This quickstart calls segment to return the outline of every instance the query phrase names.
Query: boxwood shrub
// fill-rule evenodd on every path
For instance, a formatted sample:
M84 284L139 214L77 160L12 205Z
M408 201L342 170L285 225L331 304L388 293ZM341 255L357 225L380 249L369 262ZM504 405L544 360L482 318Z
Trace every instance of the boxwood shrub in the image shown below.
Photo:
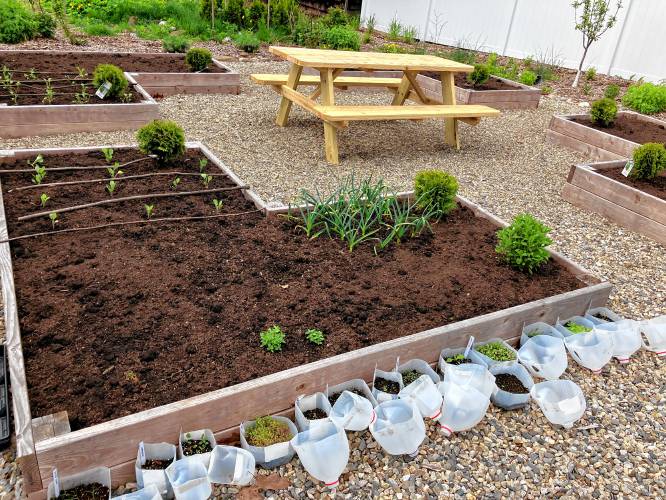
M666 147L660 143L645 143L634 150L633 157L634 165L630 174L631 178L646 180L653 179L662 172L666 170Z
M602 98L592 103L590 114L591 119L594 123L603 127L608 127L612 126L617 116L617 106L614 100L610 98Z
M418 206L424 210L433 209L436 216L440 217L452 211L456 206L455 200L459 186L457 179L452 175L439 170L428 170L416 173L414 184L414 191Z
M93 73L93 85L98 88L107 81L112 85L107 94L108 97L118 97L127 91L128 86L128 82L122 69L112 64L99 64L95 69Z
M177 159L185 153L185 137L183 129L175 122L168 120L155 120L139 129L136 135L140 151L146 154L153 154L157 156L158 160L163 163L167 163Z
M503 260L513 267L531 275L547 262L550 256L545 248L553 242L546 234L552 230L529 214L521 214L515 217L511 225L497 232L498 242L496 250Z

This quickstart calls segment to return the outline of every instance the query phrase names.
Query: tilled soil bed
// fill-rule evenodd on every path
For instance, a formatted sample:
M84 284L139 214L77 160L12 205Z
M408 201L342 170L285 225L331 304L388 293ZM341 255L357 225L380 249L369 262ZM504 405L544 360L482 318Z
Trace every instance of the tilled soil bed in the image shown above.
M617 168L596 170L596 172L604 176L657 197L663 200L666 200L666 176L658 176L653 179L649 180L633 179L625 177L622 173L623 167L619 167Z
M492 76L485 82L483 84L475 85L467 80L467 75L458 73L454 77L455 85L458 87L470 90L480 91L489 90L516 90L516 85L511 85L498 78ZM421 72L422 75L438 80L441 80L441 74L436 72L427 72Z
M641 115L631 114L619 114L611 127L603 127L595 123L588 117L578 117L572 118L572 121L603 132L637 143L642 144L650 142L666 144L666 123L660 124L650 121L641 118Z
M433 227L433 232L392 247L376 256L371 245L361 246L351 254L343 243L323 237L309 241L287 218L266 219L238 190L189 196L129 201L59 214L56 230L145 219L144 203L154 203L154 217L217 215L211 201L216 198L224 204L219 214L244 214L221 218L121 226L23 239L11 243L24 356L33 418L67 409L73 430L395 338L583 287L583 283L558 264L550 263L531 278L500 263L495 252L497 226L461 207ZM106 170L54 172L47 169L62 166L105 165L101 152L44 157L47 173L45 183L105 177L105 182L15 190L31 184L30 173L1 175L10 237L53 230L48 216L17 222L19 216L110 198L105 189ZM197 153L190 152L186 160L162 167L150 158L123 168L125 176L156 172L185 172L177 191L202 190ZM175 174L120 181L114 197L170 191ZM286 344L280 353L269 353L260 348L259 332L278 323L286 334ZM304 334L308 328L320 328L326 335L325 346L310 345ZM144 156L137 151L116 151L113 160L123 163ZM208 188L221 190L234 185L229 177L217 176ZM40 193L50 196L46 209L37 206ZM25 159L2 168L27 168ZM209 166L209 174L220 173Z

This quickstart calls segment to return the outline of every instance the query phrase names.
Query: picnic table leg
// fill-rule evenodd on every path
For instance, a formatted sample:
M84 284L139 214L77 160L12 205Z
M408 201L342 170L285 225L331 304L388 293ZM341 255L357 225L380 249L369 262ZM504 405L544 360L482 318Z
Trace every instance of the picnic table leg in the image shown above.
M455 105L456 101L454 79L454 72L441 72L441 79L443 104L448 105ZM445 119L445 142L449 145L457 149L460 147L457 129L457 120L453 118L449 119Z
M324 121L324 131L326 158L329 164L339 164L338 145L337 130L335 126ZM322 94L322 104L326 106L331 106L335 105L333 80L334 80L333 70L330 68L320 69L320 78Z
M282 127L286 126L287 121L291 110L292 102L288 99L282 96L276 121L277 125ZM286 86L294 90L296 90L298 86L303 67L294 63L290 69L287 81Z
M403 105L408 96L410 92L411 83L406 73L404 73L401 82L392 101L392 105Z

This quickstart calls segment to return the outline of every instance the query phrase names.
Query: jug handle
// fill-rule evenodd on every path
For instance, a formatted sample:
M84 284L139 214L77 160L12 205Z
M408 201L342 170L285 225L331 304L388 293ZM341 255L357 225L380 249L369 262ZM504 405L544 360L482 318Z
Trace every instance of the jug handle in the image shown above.
M640 330L642 345L646 348L650 348L649 338L646 336L644 331L642 330Z

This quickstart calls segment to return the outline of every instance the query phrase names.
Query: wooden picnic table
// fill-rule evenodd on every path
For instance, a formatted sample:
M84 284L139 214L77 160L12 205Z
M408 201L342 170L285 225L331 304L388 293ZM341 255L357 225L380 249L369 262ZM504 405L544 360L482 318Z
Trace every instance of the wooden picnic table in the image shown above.
M251 75L255 83L272 85L282 97L276 121L278 126L286 126L293 102L308 110L324 121L325 147L327 162L338 165L338 149L337 130L347 126L349 121L362 120L383 120L436 118L445 120L445 142L455 148L459 148L457 121L461 120L474 125L483 117L497 116L500 112L487 106L475 105L456 105L454 75L458 72L468 73L474 70L472 66L430 55L422 55L343 51L271 46L269 52L292 63L288 75ZM396 93L390 106L373 105L367 106L341 106L335 104L334 86L374 86L385 87ZM421 71L436 72L441 75L443 104L433 104L420 87L415 76ZM385 78L340 76L346 70L395 70L403 72L402 78ZM315 91L308 96L298 90L298 86L316 85ZM302 75L303 68L313 68L319 72L319 77ZM403 106L407 99L416 100L420 105ZM321 104L315 102L321 95Z

